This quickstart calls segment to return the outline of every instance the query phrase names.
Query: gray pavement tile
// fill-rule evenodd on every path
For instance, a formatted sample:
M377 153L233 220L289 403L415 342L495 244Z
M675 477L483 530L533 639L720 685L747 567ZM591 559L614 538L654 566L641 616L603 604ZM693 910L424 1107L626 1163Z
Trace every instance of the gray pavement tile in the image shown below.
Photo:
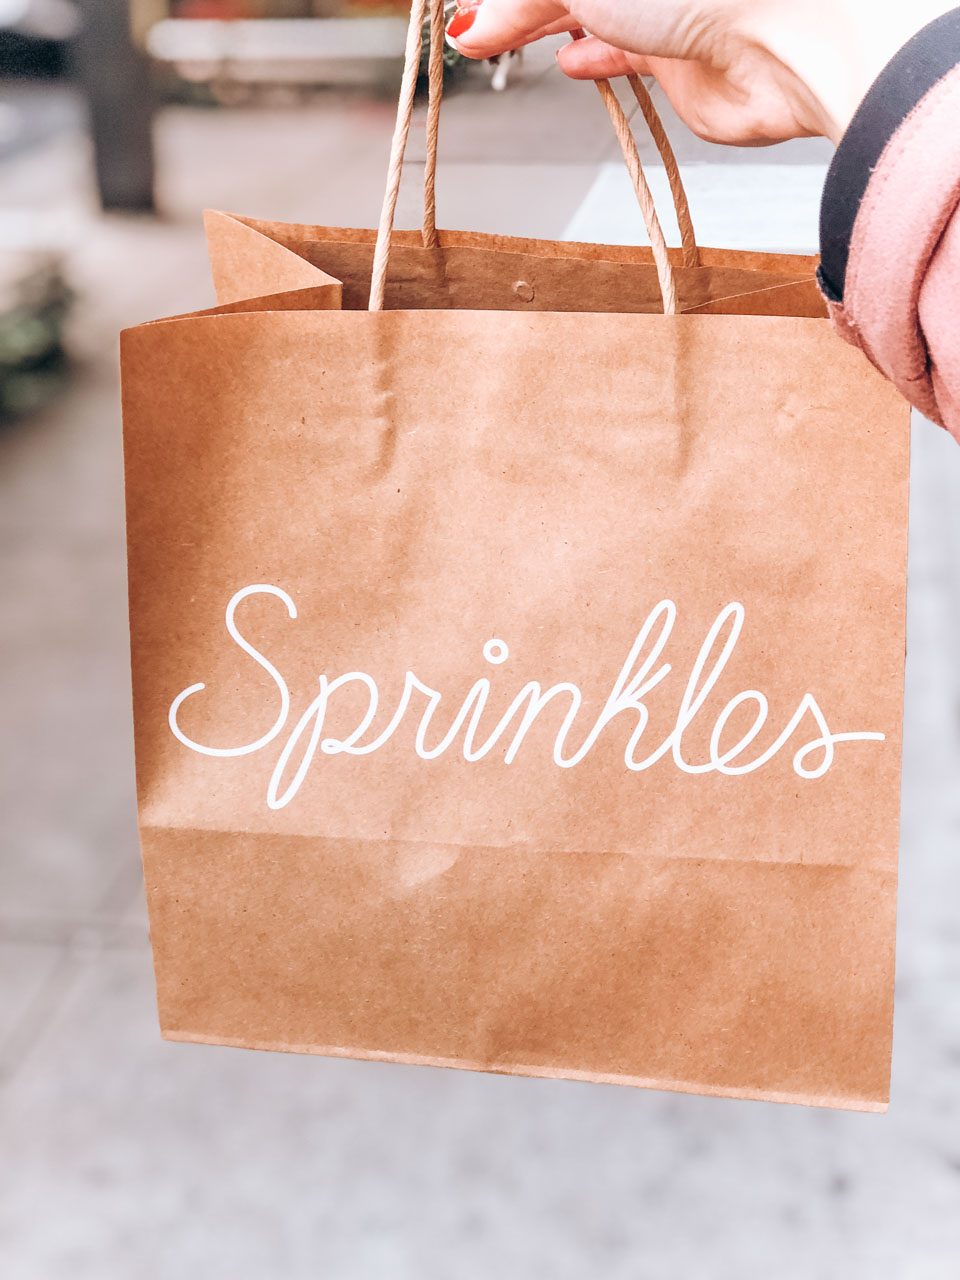
M114 402L118 384L115 376L103 381L94 371L83 369L66 395L29 420L0 433L0 553L47 552L68 555L74 550L86 555L95 549L122 549L123 519L121 458L119 448L119 414ZM52 583L36 582L35 591L52 590ZM31 589L30 578L18 585L22 591ZM113 342L107 358L114 357Z
M156 122L159 201L166 216L193 224L205 206L272 219L345 225L356 224L357 212L369 206L374 219L379 211L388 160L395 109L393 101L338 94L333 110L325 97L303 108L242 108L217 112L183 107L165 108Z
M62 985L64 951L56 946L0 941L0 1083L5 1079L29 1046L42 1021L49 1013Z
M905 715L904 772L913 789L936 798L936 813L956 822L960 813L960 665L955 637L960 629L960 518L956 494L960 493L960 451L945 431L913 415L908 593L907 672ZM960 837L945 842L943 849L960 863ZM925 814L918 808L916 819L922 828Z
M84 224L69 261L70 277L79 295L71 332L71 349L83 367L85 386L95 395L94 380L99 383L100 413L109 412L99 427L103 448L116 457L119 423L119 359L118 336L120 329L166 315L180 314L213 306L215 302L199 207L183 224L136 215L115 214ZM83 415L86 433L96 426L93 407Z
M136 852L132 788L132 738L129 707L121 482L114 385L110 384L86 399L80 391L49 410L43 419L0 441L0 591L5 604L0 619L0 642L6 663L2 682L5 732L0 740L0 812L4 814L3 856L0 860L0 915L80 916L95 910L121 862Z
M115 545L106 551L46 548L0 553L0 587L5 603L0 634L9 673L3 684L5 734L0 742L0 810L4 815L3 856L0 860L0 911L1 915L78 916L95 910L122 862L136 853L127 645L125 630L122 549Z
M368 103L351 107L333 129L328 115L308 116L295 112L239 113L214 117L178 109L165 113L159 125L163 208L179 221L195 226L204 205L275 220L315 222L335 226L376 227L383 195L392 126L392 106ZM597 169L593 161L539 154L533 145L523 163L516 163L516 144L491 151L490 162L458 160L459 148L445 147L437 178L438 215L441 226L522 235L557 235L584 196ZM410 148L397 213L396 226L419 225L422 196L422 153ZM499 116L490 123L492 133L504 140L505 122ZM200 173L196 172L197 156L216 153ZM495 103L509 96L486 91ZM286 134L284 147L276 147L276 135ZM474 97L467 104L475 115ZM204 133L211 137L204 150Z
M590 189L597 172L596 165L534 163L522 165L450 163L438 169L436 189L438 223L441 227L549 239L562 237L565 228ZM422 204L422 169L412 167L405 171L398 207L397 225L419 226ZM372 220L375 226L379 211L378 207Z
M698 242L703 246L777 252L817 253L819 209L825 172L824 166L772 164L761 166L734 166L692 165L684 171L685 187ZM603 243L650 243L625 165L618 161L607 161L596 170L594 180L564 231L564 238ZM668 244L681 243L670 188L663 165L650 165L645 171Z

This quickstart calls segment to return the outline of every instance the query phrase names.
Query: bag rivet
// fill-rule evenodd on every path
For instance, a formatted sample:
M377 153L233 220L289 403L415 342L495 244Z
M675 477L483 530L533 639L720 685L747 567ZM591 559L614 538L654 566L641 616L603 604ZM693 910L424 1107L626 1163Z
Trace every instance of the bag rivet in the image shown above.
M528 302L533 300L535 293L534 287L528 282L523 280L519 280L514 283L513 289L515 294L521 301Z

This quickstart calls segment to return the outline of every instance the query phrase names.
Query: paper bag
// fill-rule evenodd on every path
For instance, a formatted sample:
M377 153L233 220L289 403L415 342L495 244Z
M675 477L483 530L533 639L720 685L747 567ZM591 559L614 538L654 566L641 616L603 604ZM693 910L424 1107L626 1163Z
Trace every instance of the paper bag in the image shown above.
M122 340L132 656L140 823L162 1030L171 1039L578 1079L878 1111L887 1105L892 1011L906 552L908 408L822 317L810 260L701 250L669 259L679 313L661 313L662 262L650 251L473 236L383 232L386 310L366 310L377 235L210 216L210 244L220 308L127 331Z

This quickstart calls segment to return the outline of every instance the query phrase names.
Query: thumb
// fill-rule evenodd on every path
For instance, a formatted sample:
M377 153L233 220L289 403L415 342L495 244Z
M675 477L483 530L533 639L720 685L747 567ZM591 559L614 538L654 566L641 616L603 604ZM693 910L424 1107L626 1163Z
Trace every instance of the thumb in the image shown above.
M448 37L460 53L471 58L481 59L495 56L551 33L566 30L578 25L561 0L482 0L482 3L470 4L458 10L448 26Z

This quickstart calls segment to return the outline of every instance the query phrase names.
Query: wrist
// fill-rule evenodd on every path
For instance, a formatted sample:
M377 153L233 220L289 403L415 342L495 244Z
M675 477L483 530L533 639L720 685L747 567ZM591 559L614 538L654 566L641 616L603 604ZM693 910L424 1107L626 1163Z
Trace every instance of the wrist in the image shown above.
M751 36L796 77L809 99L807 105L812 132L820 133L838 143L868 90L890 60L923 27L957 6L938 0L803 0L774 6L765 0L749 6L754 12L748 22Z

